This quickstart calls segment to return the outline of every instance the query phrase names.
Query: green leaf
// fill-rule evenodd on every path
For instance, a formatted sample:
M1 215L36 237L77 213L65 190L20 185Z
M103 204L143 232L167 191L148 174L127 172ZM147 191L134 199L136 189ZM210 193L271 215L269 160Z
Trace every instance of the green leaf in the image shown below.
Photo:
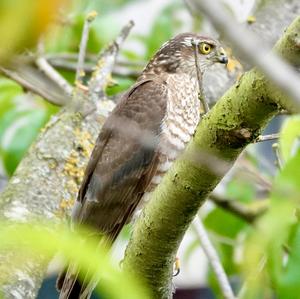
M0 77L0 158L1 158L7 174L11 175L20 161L27 149L35 138L39 130L49 118L53 114L57 112L58 108L47 102L37 96L27 96L19 85L8 79Z
M147 49L146 54L146 60L149 60L154 54L161 46L165 42L175 35L175 30L180 27L181 23L176 17L175 13L178 8L182 6L182 4L176 1L168 5L167 5L156 19L149 35L146 40L146 45Z
M68 227L51 223L44 223L40 222L32 224L25 223L19 224L1 223L0 228L1 243L0 244L0 253L3 254L9 250L9 255L15 257L13 261L18 269L24 267L30 260L34 261L38 255L43 254L49 261L58 251L69 261L76 261L76 263L84 272L88 271L101 280L96 289L98 293L102 293L105 297L115 299L133 299L150 298L148 294L142 286L138 279L133 277L130 273L124 273L113 267L106 250L103 246L99 245L99 240L90 236L98 234L78 227L75 232L71 232ZM4 264L4 271L0 273L0 282L4 282L8 278L4 274L10 272L10 269L6 269ZM88 241L86 240L88 235L89 237ZM85 242L81 241L85 238Z
M281 130L279 142L280 148L280 152L284 161L286 162L287 161L297 152L300 147L300 115L296 115L288 118L283 125Z
M0 76L0 120L4 116L6 112L13 108L15 105L14 99L17 95L21 93L22 91L21 87L13 81L9 80L10 79L2 78Z
M49 117L48 112L41 110L35 110L19 112L14 110L10 114L11 117L8 120L8 125L5 130L2 136L0 146L4 165L6 170L9 175L12 175L17 166L29 147L36 137L41 127L45 124Z
M274 181L270 201L270 207L267 213L260 218L255 225L255 229L245 244L245 257L243 263L244 272L251 282L248 287L249 291L258 292L265 289L268 285L273 287L280 295L278 298L295 298L291 295L293 290L298 290L295 294L299 292L298 280L292 275L300 276L300 268L296 274L296 261L299 269L298 245L299 247L298 232L295 233L295 226L298 221L295 216L295 210L299 206L300 190L300 150L296 155L290 159ZM286 258L289 258L288 266L284 267ZM284 249L290 247L290 255ZM242 298L257 298L246 296ZM286 293L289 288L291 293Z
M290 252L286 266L283 269L283 273L278 282L278 292L279 298L294 298L295 294L300 294L300 283L299 285L300 269L300 225L297 223L290 245Z
M245 228L248 227L246 223L237 217L230 213L220 208L216 208L208 214L204 220L205 227L211 232L214 233L221 238L228 239L234 241L239 233ZM215 242L215 246L218 251L224 267L228 275L229 274L236 273L237 268L233 258L235 249L233 245L231 245L219 242Z
M244 179L241 179L237 178L228 183L226 191L226 196L227 196L232 199L235 200L247 203L252 202L256 195L255 193L256 193L255 187L251 181L247 181Z
M236 216L220 208L216 208L210 212L206 217L204 221L206 227L220 235L226 236L231 238L235 237L240 230L245 227L245 222ZM223 224L226 223L226 225Z

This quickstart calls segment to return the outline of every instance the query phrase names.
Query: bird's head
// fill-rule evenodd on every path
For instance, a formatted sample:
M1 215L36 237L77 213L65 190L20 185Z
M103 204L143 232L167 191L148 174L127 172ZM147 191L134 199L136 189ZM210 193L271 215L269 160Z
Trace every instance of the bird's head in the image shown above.
M149 63L145 70L146 71L157 73L165 72L170 73L188 73L195 77L196 71L196 58L202 73L210 66L216 63L226 64L228 60L226 53L218 41L212 38L198 35L193 33L184 33L178 35L167 42L161 47Z

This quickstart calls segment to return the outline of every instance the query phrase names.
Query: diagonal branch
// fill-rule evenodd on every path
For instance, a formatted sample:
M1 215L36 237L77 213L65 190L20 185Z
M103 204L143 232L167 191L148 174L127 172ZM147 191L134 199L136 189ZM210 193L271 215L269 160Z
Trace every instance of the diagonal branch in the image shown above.
M38 46L38 56L35 62L36 64L42 72L60 87L67 95L71 97L73 90L72 86L68 83L69 82L63 78L48 62L44 56L44 46L42 42L43 41L41 41Z
M183 155L174 165L154 192L150 201L135 224L132 236L127 248L123 264L125 269L133 272L140 277L144 278L145 282L153 293L153 298L168 299L172 297L172 274L173 264L180 242L202 203L233 164L246 145L254 141L271 118L278 113L278 98L282 104L287 102L284 95L274 90L274 86L255 68L247 73L230 89L225 93L210 112L203 118L192 141ZM294 37L300 30L300 16L291 25L275 47L278 52L286 54L285 58L289 60L299 54L299 49L294 45L295 41ZM190 157L201 156L209 153L219 159L226 161L226 167L219 168L219 163L214 164L213 169L199 158L198 163Z
M279 88L287 95L290 96L290 99L284 99L284 103L280 103L284 106L287 106L291 109L299 111L300 107L300 80L299 76L293 67L284 62L279 56L272 53L270 51L259 38L252 33L236 23L232 21L232 17L225 10L219 0L211 1L210 2L202 0L190 0L188 1L198 14L205 14L210 20L219 32L222 33L243 56L250 64L255 65ZM294 39L292 51L300 53L299 42L297 39L298 34L290 38ZM299 63L299 61L294 61L294 63Z
M220 259L216 250L211 242L203 224L199 216L196 216L193 222L193 226L201 243L201 246L211 265L223 294L225 299L235 299L235 296L229 282L228 278L222 265Z
M210 200L220 207L228 211L246 221L249 223L253 223L258 217L265 213L268 209L270 204L268 200L261 200L254 203L256 204L249 205L251 204L246 205L236 201L235 200L225 199L221 197L216 194L213 193L209 195L209 200Z

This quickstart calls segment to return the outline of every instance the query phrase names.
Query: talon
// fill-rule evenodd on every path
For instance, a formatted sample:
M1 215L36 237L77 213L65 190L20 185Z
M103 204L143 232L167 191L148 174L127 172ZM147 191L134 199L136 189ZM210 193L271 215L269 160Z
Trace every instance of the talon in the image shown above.
M175 260L174 266L174 270L173 277L175 277L179 275L180 271L180 261L178 257L176 257Z

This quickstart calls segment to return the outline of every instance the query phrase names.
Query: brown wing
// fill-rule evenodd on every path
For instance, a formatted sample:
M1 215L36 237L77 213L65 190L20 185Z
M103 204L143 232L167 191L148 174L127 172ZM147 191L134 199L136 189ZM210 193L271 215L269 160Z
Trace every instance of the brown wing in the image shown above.
M159 142L162 121L166 113L167 99L167 88L164 82L148 80L139 83L128 92L114 110L103 127L92 155L78 196L77 209L74 213L75 221L89 225L102 232L114 239L133 212L155 172L158 160L157 146Z

